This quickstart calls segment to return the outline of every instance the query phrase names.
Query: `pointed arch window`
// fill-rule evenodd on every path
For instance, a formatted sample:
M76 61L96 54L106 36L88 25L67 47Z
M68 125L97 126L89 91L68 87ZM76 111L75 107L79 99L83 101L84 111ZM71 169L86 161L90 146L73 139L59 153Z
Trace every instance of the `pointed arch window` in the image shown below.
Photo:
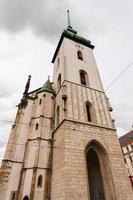
M40 175L38 176L37 187L42 187L43 178L42 175Z
M87 73L83 70L81 70L79 71L80 75L80 81L82 85L88 85L88 77Z
M83 60L83 56L81 51L80 50L78 51L77 52L78 59Z
M60 120L60 107L58 105L57 110L57 126L59 124Z
M61 86L61 74L59 74L57 82L57 89L59 90Z
M90 122L92 122L92 104L90 102L86 102L86 106L87 120Z

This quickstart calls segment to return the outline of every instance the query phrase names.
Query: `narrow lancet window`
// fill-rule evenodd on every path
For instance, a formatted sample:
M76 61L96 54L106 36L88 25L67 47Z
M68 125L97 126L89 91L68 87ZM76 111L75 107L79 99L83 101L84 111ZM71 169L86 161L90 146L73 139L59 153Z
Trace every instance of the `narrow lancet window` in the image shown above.
M39 175L37 185L37 187L42 187L43 178L42 175Z
M60 62L60 58L58 56L57 63L57 70L59 68Z
M86 102L86 106L87 120L90 122L92 122L92 115L91 117L92 113L91 114L92 107L91 109L92 106L90 102Z
M41 105L42 101L42 99L39 100L39 105Z
M83 60L82 52L79 50L77 53L78 59Z
M12 200L16 199L15 198L15 193L13 193L13 195Z
M57 89L59 90L61 86L61 74L59 74L57 82Z
M37 123L36 122L35 129L38 130L38 128L39 124Z
M16 196L16 192L12 192L11 195L11 200L15 200Z
M59 124L60 120L60 107L58 105L57 110L57 126Z

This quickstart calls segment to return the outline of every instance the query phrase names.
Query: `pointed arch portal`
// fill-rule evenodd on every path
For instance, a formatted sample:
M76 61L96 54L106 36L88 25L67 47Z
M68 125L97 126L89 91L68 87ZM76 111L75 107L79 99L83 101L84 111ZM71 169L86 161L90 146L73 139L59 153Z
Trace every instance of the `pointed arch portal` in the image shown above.
M103 183L101 174L99 161L98 157L96 153L93 149L89 149L91 150L88 150L87 155L87 165L88 175L90 190L90 196L91 200L105 200L104 194Z
M86 155L87 173L90 200L106 200L106 197L111 200L115 200L116 198L116 193L114 187L112 174L110 166L108 154L104 148L98 141L94 140L91 140L87 145L85 151Z

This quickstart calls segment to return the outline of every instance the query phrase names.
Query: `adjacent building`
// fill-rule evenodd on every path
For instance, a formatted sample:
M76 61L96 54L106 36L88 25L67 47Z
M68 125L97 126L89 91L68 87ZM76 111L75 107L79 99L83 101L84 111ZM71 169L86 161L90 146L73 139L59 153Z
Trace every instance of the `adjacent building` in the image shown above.
M131 182L133 186L133 130L132 130L128 132L119 138L120 143L122 151L124 158L124 160L128 174L129 177L131 181Z

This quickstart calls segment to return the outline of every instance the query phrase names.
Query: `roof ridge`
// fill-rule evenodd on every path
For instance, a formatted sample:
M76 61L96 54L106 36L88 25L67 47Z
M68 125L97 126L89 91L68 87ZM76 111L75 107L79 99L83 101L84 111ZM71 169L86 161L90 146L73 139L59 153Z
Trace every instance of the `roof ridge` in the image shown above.
M123 135L119 137L119 139L123 137L128 134L128 133L133 132L133 130L131 130L127 132Z

